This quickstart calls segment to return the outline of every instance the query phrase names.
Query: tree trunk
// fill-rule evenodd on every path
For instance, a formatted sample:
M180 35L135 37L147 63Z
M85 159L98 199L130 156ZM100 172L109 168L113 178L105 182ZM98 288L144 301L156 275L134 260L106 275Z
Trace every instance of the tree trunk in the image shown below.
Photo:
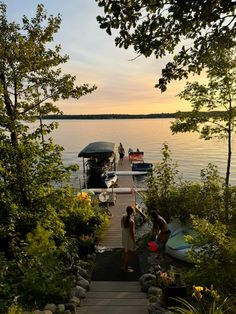
M226 224L229 220L229 196L230 198L229 191L229 185L230 171L231 165L232 147L231 138L232 134L231 129L231 116L229 120L228 131L228 150L227 165L225 181L224 201L225 205L225 216ZM231 114L231 109L230 111L230 116Z
M227 165L226 176L225 181L225 185L227 189L229 186L230 171L231 165L232 148L231 147L231 130L228 130L228 150Z
M18 139L16 130L15 125L16 115L16 111L13 105L7 89L7 86L5 77L4 73L0 73L0 82L3 87L4 91L4 103L6 108L7 116L9 117L10 121L8 127L8 131L9 129L11 139L11 143L16 152L17 155L18 151ZM21 160L18 155L16 159L16 166L18 170L18 173L16 173L17 181L18 181L18 185L21 196L21 198L20 196L22 206L24 206L28 207L30 203L27 196L25 184L24 179L22 179L22 174L24 173L24 169L22 167Z

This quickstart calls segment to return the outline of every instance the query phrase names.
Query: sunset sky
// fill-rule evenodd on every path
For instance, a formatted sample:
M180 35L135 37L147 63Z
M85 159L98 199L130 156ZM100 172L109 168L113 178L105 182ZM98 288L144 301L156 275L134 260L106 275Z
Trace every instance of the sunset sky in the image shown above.
M62 19L61 27L55 38L55 43L60 43L62 47L62 52L68 54L71 58L63 68L65 72L76 75L78 84L88 83L92 85L94 84L98 87L96 91L77 100L69 100L57 103L58 107L66 114L100 114L113 113L142 114L168 112L175 112L178 110L186 110L190 109L190 105L179 99L177 95L185 86L185 81L176 81L170 84L166 92L162 93L154 87L161 73L161 70L169 58L157 60L153 57L149 58L140 57L132 61L136 56L135 52L131 49L127 50L122 49L115 46L113 38L106 34L104 30L100 29L95 16L102 14L102 10L97 5L94 0L38 0L25 0L23 1L15 0L2 1L7 4L8 20L11 21L21 22L23 14L29 17L34 16L37 4L43 3L48 13L55 15L60 12Z

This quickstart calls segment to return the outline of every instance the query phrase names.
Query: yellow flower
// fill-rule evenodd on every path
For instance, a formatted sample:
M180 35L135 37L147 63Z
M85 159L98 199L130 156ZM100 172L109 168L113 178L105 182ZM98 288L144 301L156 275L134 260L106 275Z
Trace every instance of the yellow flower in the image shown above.
M79 201L86 202L90 203L91 202L91 198L89 194L86 192L80 192L76 195L76 199Z
M193 286L193 291L194 291L192 295L194 297L197 299L202 299L202 296L201 291L204 291L204 288L201 286Z
M193 286L193 290L196 292L200 292L204 290L205 289L201 286Z
M216 291L218 290L214 290L213 285L211 285L210 289L206 288L206 291L209 292L210 296L215 300L218 301L220 298L220 296L218 292Z

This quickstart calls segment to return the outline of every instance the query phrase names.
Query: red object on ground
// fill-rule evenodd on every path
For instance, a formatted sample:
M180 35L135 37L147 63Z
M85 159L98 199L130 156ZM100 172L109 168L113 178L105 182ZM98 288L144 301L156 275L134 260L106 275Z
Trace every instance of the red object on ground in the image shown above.
M154 241L150 242L148 242L148 247L149 251L156 252L158 251L158 246L156 242Z

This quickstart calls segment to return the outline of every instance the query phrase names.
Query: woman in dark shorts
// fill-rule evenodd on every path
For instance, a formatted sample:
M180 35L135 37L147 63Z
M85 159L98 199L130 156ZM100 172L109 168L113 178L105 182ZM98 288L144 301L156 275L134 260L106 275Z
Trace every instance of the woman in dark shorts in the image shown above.
M159 249L160 253L164 253L165 251L165 245L169 238L171 232L168 227L168 225L164 218L161 216L155 211L153 211L152 213L151 211L151 216L153 223L153 232L155 236L155 242L156 240L158 247L158 251Z
M118 147L118 151L121 162L122 161L124 157L125 153L124 147L123 146L121 142Z

